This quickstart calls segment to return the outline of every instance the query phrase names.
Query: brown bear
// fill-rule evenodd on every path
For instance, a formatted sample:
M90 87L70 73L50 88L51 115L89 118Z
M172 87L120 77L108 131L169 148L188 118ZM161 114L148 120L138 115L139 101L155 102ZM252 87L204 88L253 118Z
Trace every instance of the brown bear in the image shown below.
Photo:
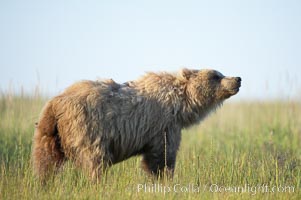
M148 73L137 80L121 84L116 83L112 80L96 81L84 81L76 83L68 88L61 94L50 100L45 106L36 125L33 143L33 162L35 174L42 180L46 180L49 175L57 171L67 159L71 160L79 167L85 170L93 180L98 180L103 170L112 165L135 155L143 155L142 163L145 169L155 176L162 176L166 173L172 177L175 166L177 152L181 139L181 129L197 123L222 104L224 100L237 93L241 85L241 77L226 77L214 70L195 70L183 69L178 75L169 73Z

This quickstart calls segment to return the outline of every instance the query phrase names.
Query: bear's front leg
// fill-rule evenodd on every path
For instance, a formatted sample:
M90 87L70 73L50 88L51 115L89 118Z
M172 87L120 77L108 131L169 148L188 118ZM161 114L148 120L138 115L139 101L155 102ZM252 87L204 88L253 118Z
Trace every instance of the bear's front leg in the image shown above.
M181 139L180 130L176 131L171 131L165 130L160 136L160 134L153 139L150 144L145 147L143 156L142 165L145 170L158 178L166 177L171 178L173 177L177 153Z
M171 178L173 177L174 169L175 165L176 155L168 155L169 159L168 157L166 164L165 163L164 154L157 152L158 153L152 152L150 152L143 155L142 166L144 169L146 171L152 175L156 176L156 178L162 178L166 176L168 177L166 178Z

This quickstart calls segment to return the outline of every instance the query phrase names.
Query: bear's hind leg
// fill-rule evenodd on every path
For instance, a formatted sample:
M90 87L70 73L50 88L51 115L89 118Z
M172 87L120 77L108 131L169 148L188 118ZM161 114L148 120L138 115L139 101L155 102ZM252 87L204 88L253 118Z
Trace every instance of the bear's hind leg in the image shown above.
M33 144L33 151L32 155L34 171L35 175L43 182L45 182L51 175L55 174L65 161L65 156L63 152L61 150L59 144L59 139L57 135L55 136L49 136L40 134L39 130L37 130L34 139Z

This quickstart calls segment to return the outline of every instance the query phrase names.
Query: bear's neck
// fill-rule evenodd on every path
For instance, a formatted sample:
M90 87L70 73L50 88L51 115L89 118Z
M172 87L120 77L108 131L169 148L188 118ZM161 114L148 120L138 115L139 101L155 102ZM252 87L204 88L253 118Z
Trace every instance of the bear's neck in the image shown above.
M178 113L177 118L177 119L181 124L183 128L186 128L199 123L207 116L212 112L214 112L221 104L217 104L197 105L191 105L190 102L185 102L184 106L183 106L181 111Z
M191 92L189 87L187 87L185 91L185 97L182 104L183 105L181 110L178 114L178 121L183 124L181 125L184 127L188 127L196 124L200 122L201 121L212 112L214 112L218 107L222 105L223 102L218 102L208 96L202 96L193 92Z

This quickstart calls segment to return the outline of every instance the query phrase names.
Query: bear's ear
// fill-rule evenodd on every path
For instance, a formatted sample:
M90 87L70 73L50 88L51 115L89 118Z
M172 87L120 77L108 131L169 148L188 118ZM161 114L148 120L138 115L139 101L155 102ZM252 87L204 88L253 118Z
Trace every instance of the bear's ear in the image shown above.
M181 77L187 80L188 80L198 72L198 70L192 70L185 68L181 70L180 73Z

